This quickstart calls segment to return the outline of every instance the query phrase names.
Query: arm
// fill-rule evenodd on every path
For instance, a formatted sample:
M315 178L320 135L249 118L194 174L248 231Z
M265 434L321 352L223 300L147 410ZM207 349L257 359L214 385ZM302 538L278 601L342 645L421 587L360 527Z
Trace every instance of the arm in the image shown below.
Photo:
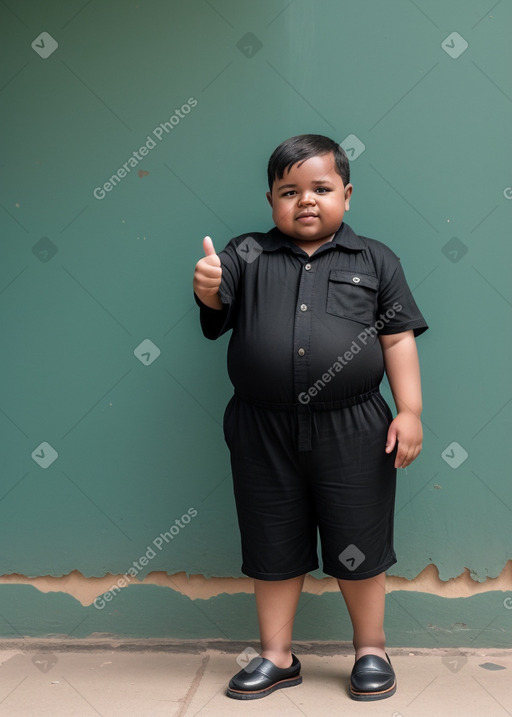
M385 368L397 410L397 415L389 426L385 451L390 454L398 439L398 447L395 463L395 468L405 468L419 455L422 445L422 427L420 418L422 409L420 371L416 344L413 330L408 330L400 333L388 335L378 335L381 345L384 357Z

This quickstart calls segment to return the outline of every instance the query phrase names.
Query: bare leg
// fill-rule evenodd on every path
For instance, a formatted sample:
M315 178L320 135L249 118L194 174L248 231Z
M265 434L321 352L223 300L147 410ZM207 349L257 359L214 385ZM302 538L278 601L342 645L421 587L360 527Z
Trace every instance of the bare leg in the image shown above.
M261 656L270 660L278 667L284 668L289 667L292 663L291 643L294 617L304 582L305 575L290 579L275 581L254 580L254 587L260 631L260 638L262 651Z
M356 653L355 660L366 654L374 654L385 659L385 635L383 626L385 605L385 572L371 578L360 580L344 580L338 579L338 584L347 606L353 627L353 643Z

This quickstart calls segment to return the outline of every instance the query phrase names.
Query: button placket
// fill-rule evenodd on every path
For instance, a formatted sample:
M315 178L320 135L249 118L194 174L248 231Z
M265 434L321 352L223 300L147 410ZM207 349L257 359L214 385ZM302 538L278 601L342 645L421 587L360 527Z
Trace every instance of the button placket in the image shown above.
M299 356L306 356L309 350L311 331L312 312L310 310L312 303L313 290L315 278L315 272L310 270L301 272L296 302L296 306L294 328L294 340L296 363L294 367L294 378L296 393L297 396L309 380L308 361L300 360ZM303 349L304 353L301 355L298 349Z
M311 310L316 271L312 270L312 262L307 262L301 272L296 300L296 307L294 325L294 345L293 362L295 401L298 401L298 395L308 389L310 375L310 348L313 314ZM311 450L311 422L309 414L309 407L299 404L297 410L298 432L298 444L299 450Z

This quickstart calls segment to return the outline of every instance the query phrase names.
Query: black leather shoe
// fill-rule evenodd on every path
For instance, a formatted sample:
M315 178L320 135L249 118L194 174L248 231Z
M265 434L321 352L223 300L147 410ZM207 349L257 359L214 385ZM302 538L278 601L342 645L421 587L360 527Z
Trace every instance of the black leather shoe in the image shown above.
M287 668L279 668L266 658L256 657L230 680L226 695L232 698L244 700L261 698L278 689L299 685L302 681L300 674L301 664L296 656L292 655L292 665Z
M386 652L387 662L382 658L378 656L369 654L363 656L356 661L352 670L350 681L349 694L354 700L365 701L383 699L392 696L396 691L396 677L387 653Z

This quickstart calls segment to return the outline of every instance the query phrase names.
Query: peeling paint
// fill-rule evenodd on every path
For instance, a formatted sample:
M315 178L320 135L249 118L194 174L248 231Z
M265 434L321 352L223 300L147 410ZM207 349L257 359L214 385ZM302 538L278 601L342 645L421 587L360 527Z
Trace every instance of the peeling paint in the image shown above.
M396 576L386 576L386 592L405 591L413 591L426 593L448 598L470 597L476 594L492 591L512 591L512 561L508 561L500 575L495 578L488 578L480 583L471 578L473 572L466 568L462 574L447 581L441 581L437 567L432 564L428 565L412 580ZM187 575L184 571L171 575L161 571L155 571L148 574L143 580L131 579L128 585L144 585L151 584L169 588L191 599L208 599L223 594L234 595L244 593L253 593L253 579L244 577L222 577L206 578L201 575ZM108 591L126 576L107 573L102 577L86 577L77 569L68 574L61 576L49 576L29 577L18 574L0 576L0 584L29 584L44 593L53 592L62 592L71 595L84 606L91 605L97 597ZM328 577L319 579L307 574L304 585L304 592L318 595L328 592L337 592L339 588L335 579Z

